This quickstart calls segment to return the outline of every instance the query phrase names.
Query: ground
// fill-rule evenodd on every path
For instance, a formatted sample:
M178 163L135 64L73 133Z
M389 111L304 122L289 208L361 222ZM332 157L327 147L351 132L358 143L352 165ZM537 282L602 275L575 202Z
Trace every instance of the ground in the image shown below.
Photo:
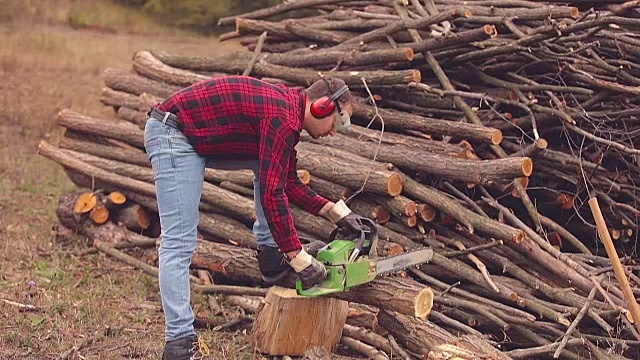
M97 340L70 354L72 359L116 359L121 358L158 359L162 350L163 318L160 311L157 279L98 254L78 256L81 246L61 249L54 241L52 229L56 222L55 209L58 197L74 188L59 165L36 154L37 143L44 138L53 141L60 133L54 121L57 111L67 108L92 116L114 117L113 110L102 105L99 100L104 81L100 76L106 67L130 69L132 56L138 49L155 49L195 55L209 55L240 48L237 44L220 43L216 40L161 27L145 16L103 1L77 0L0 0L0 145L2 149L0 156L0 359L56 359L73 347L92 339ZM215 359L249 359L255 357L246 333L205 331L203 337ZM22 311L14 303L35 305L40 311Z

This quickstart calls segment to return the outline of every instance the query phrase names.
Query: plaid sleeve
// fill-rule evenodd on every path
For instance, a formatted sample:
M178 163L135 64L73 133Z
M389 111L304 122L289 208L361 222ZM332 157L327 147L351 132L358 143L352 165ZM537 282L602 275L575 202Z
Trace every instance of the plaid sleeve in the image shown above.
M291 157L290 157L287 183L285 191L291 199L291 201L302 207L304 210L314 215L317 215L324 205L330 201L319 195L307 185L301 182L301 181L297 175L297 153L294 147L291 153Z
M273 237L282 252L288 252L301 249L301 244L296 231L292 215L289 206L289 201L285 189L287 185L290 158L296 142L295 132L278 117L263 122L261 129L259 177L261 201L265 216Z

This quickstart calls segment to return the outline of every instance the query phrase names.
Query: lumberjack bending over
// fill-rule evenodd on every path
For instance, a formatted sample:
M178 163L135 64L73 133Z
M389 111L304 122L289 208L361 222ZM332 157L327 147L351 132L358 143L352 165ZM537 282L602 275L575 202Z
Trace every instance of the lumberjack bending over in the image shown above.
M194 317L190 303L189 269L196 242L200 200L203 186L205 167L228 169L252 169L254 173L254 197L257 219L252 227L258 244L257 257L261 273L267 283L275 283L293 269L306 288L312 287L326 277L325 267L309 254L313 250L303 248L297 235L289 205L290 199L311 214L323 216L340 227L359 232L362 226L359 218L342 201L334 203L320 196L298 179L296 168L296 145L303 129L314 138L330 135L350 125L350 117L353 111L351 94L343 80L329 78L318 80L306 89L273 85L254 78L242 76L226 76L200 82L178 91L152 109L144 131L145 146L154 173L162 235L159 251L159 283L165 319L165 346L163 359L200 359L200 351L193 325Z

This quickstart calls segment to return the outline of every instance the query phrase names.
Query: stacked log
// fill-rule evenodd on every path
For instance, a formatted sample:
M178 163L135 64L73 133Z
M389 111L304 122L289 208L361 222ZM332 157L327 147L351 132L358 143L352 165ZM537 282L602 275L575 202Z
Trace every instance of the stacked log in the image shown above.
M343 198L358 214L376 219L381 237L378 252L384 257L426 245L436 251L431 263L382 278L362 288L336 295L354 309L358 303L368 306L344 326L342 344L375 358L405 353L406 357L442 358L638 358L640 336L620 286L598 236L588 200L597 197L635 294L640 294L635 253L640 198L634 180L640 173L637 118L640 101L640 44L633 33L640 28L636 1L546 1L369 0L361 1L299 0L220 20L220 25L236 27L220 39L240 42L249 49L209 58L140 49L132 56L132 70L105 69L102 103L114 109L114 119L96 119L66 108L58 113L57 121L66 131L59 144L41 143L38 153L62 165L72 181L88 192L62 197L57 211L62 225L91 239L109 241L113 247L157 246L157 208L152 170L144 150L143 130L149 108L185 85L227 74L245 74L273 83L305 87L324 75L342 78L356 96L352 129L347 133L316 140L303 136L298 146L298 177L333 202ZM263 286L253 253L253 173L244 170L230 171L207 169L200 208L199 241L192 267L212 274L215 281L252 288ZM328 241L334 226L294 205L292 213L301 238ZM123 195L123 210L104 220L96 206L116 192ZM424 300L424 293L432 293L433 307L417 312ZM142 212L147 214L148 227L130 221ZM364 335L363 326L374 334Z

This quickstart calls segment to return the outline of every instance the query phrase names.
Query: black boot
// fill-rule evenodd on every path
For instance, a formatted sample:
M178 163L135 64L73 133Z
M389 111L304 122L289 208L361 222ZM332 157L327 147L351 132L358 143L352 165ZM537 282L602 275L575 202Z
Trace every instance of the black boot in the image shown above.
M204 358L196 335L192 335L190 336L167 342L164 350L162 360L199 360Z
M263 280L268 286L275 284L294 270L291 267L286 261L284 254L280 251L278 247L266 246L259 246L257 250L257 258L259 265Z

